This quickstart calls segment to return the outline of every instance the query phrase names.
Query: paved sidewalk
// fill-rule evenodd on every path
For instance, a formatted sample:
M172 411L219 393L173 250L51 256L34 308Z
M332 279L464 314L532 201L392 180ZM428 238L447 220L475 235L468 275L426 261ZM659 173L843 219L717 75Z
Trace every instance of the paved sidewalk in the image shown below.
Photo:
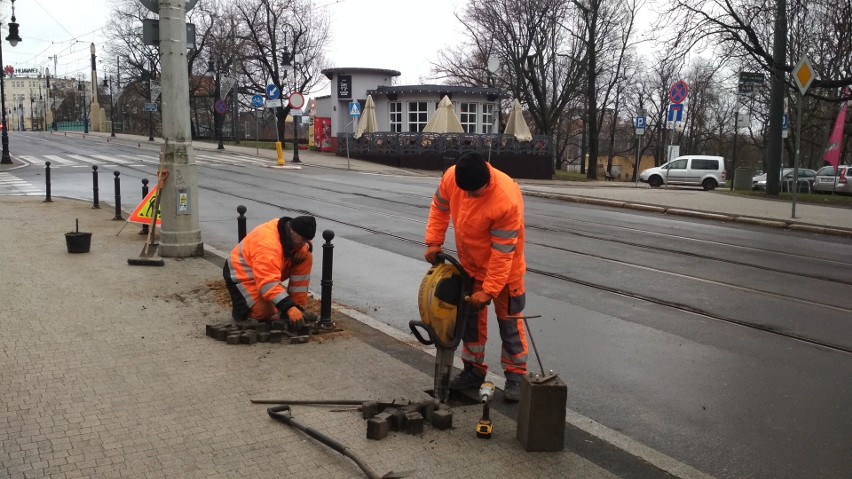
M268 344L228 346L205 336L205 325L224 321L230 313L213 299L210 284L221 280L220 258L167 259L164 267L128 266L127 258L138 257L145 240L135 228L124 228L109 209L92 209L88 203L58 198L49 204L35 197L0 197L0 259L2 263L0 328L0 478L73 477L196 478L354 478L363 476L353 462L293 429L269 419L263 406L250 404L249 398L326 399L423 399L430 386L432 357L336 313L334 319L352 332L351 336L302 345ZM576 433L562 453L526 453L515 438L514 408L501 406L491 411L496 431L490 441L475 439L473 428L482 410L477 406L455 407L454 429L440 432L427 426L423 435L393 434L381 441L366 440L366 424L357 412L330 412L328 408L294 406L295 418L347 445L378 473L415 469L414 477L536 477L616 478L615 474L572 451L576 448L594 457L595 437ZM607 469L636 477L672 477L605 445ZM78 218L81 231L93 233L90 253L68 254L63 233L73 230Z

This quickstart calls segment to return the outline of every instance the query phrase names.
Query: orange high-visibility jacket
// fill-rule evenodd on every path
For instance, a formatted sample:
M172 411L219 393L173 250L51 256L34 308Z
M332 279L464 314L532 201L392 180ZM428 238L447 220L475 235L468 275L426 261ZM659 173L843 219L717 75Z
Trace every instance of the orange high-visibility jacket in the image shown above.
M251 308L261 297L275 305L289 296L294 304L302 307L306 306L312 265L312 255L308 252L306 259L299 264L295 264L285 257L278 230L278 219L274 219L255 228L233 249L227 261L231 272L231 277ZM283 282L289 279L286 289Z
M483 283L481 290L495 298L507 284L524 292L523 278L526 268L524 253L524 206L520 188L512 178L488 164L490 180L481 197L471 197L455 183L455 166L448 168L441 180L431 204L425 239L426 245L443 245L450 218L453 222L458 259L467 273Z

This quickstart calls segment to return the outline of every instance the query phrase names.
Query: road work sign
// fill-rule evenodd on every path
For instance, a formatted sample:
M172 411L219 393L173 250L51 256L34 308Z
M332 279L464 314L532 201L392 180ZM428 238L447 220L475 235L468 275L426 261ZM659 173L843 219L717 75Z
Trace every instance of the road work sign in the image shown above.
M154 186L138 206L133 211L128 219L128 222L150 225L154 212L154 209L158 187ZM161 217L158 211L156 226L161 226Z

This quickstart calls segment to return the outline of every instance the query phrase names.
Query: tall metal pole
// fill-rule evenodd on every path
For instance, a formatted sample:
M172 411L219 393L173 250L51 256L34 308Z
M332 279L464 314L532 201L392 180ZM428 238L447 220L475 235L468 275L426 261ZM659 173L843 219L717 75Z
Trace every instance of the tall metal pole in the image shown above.
M110 103L110 113L111 133L110 137L115 137L115 132L114 128L115 118L114 112L115 108L115 101L113 96L112 81L112 76L109 79Z
M804 108L803 99L801 92L798 96L799 104L797 110L797 119L796 150L794 160L794 176L792 188L793 189L791 218L795 218L798 186L798 168L800 155L801 137L801 133L802 113Z
M153 58L150 62L150 70L148 82L149 90L149 100L154 104L154 99L151 99L152 93L152 84L154 73L154 63ZM149 136L148 141L154 141L153 132L153 112L149 111L148 113L149 125Z
M224 114L220 114L216 108L216 104L221 100L221 58L218 58L215 62L214 66L215 72L215 94L216 100L214 103L214 113L215 127L217 139L217 149L220 150L224 149L222 134L224 117Z
M2 158L0 158L0 164L12 164L9 149L8 132L6 115L5 96L5 84L4 80L6 72L0 71L0 101L2 108ZM0 66L3 66L2 53L2 38L0 38Z

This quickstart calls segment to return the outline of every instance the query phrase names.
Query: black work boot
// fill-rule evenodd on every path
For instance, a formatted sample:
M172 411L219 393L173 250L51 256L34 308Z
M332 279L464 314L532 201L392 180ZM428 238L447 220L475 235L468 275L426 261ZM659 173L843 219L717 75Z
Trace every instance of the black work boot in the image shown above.
M513 403L518 402L520 398L520 376L516 374L506 374L506 379L503 396L504 402Z
M485 381L485 374L476 368L469 366L465 366L461 373L453 379L450 382L448 386L450 390L459 391L474 388L478 388Z

